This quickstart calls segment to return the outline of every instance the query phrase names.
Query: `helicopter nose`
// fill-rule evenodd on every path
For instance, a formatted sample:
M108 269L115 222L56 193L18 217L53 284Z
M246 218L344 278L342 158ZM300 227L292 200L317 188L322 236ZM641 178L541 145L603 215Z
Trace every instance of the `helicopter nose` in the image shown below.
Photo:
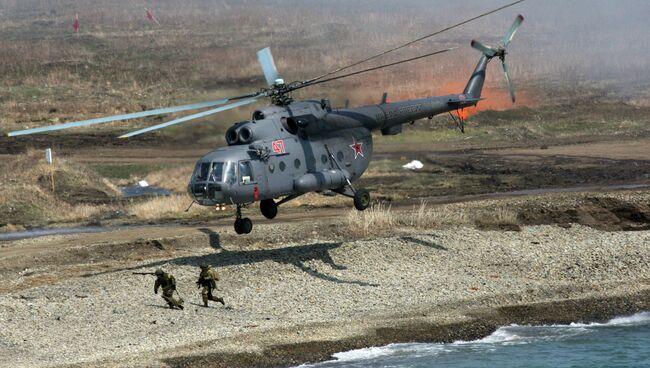
M188 191L191 197L198 203L202 205L213 205L225 203L225 199L227 198L227 192L228 190L225 185L221 183L199 182L192 180L188 186Z

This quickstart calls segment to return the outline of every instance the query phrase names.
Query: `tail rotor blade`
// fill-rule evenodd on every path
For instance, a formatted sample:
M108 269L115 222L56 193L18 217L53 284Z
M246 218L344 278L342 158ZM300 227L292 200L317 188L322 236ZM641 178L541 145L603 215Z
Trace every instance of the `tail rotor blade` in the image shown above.
M126 138L131 137L170 126L178 124L192 120L204 117L214 114L232 109L249 104L256 102L262 95L247 99L213 109L194 114L177 119L164 123L152 126L136 131L125 134L119 137L122 138Z
M522 15L518 15L517 17L505 35L503 39L503 43L504 47L507 47L512 40L516 32L523 22L524 21L524 17Z
M267 83L270 87L275 84L276 80L280 78L273 57L271 53L270 48L267 47L257 52L258 61L261 65Z
M485 45L478 41L472 39L471 43L471 47L472 47L480 51L484 54L489 57L493 57L497 54L498 50L490 46Z
M508 69L507 65L504 61L502 64L506 81L508 86L509 92L513 103L515 103L515 93L511 78Z

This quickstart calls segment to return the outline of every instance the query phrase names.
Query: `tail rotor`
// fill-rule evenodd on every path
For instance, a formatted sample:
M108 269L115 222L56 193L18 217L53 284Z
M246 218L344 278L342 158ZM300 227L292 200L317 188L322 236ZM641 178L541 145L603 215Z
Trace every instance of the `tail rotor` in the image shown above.
M480 51L488 58L499 57L502 63L502 66L510 95L513 103L516 101L515 93L508 67L505 61L505 57L507 54L507 48L524 19L523 15L518 15L514 22L504 36L502 44L495 48L491 46L483 44L477 40L472 40L471 45L474 48Z

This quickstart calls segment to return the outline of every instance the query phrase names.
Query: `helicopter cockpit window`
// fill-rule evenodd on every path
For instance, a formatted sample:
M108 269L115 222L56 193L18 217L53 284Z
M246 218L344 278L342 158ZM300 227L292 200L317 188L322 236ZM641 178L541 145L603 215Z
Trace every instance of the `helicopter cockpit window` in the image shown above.
M243 184L247 184L253 182L253 175L250 163L249 161L244 161L239 163L239 168L240 182Z
M213 182L221 182L223 178L223 171L224 163L222 162L213 162L210 171L208 179L208 181Z
M196 181L222 182L226 182L235 178L235 168L233 163L229 162L202 162L196 165L194 175Z
M198 162L195 168L194 175L196 181L206 181L208 177L210 170L211 163L207 162Z

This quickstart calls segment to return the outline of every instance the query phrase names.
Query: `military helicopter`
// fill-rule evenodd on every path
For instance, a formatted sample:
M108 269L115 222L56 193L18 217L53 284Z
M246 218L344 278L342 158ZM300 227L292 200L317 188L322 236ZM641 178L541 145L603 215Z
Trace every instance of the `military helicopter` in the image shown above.
M361 212L370 205L370 195L367 189L357 188L352 184L366 171L372 158L373 146L372 132L378 131L383 135L395 135L401 133L403 124L476 105L480 100L488 63L495 58L500 58L513 104L516 98L505 60L507 48L524 19L520 14L506 33L500 46L494 48L473 40L470 45L482 54L464 89L461 93L388 103L385 96L379 104L350 108L334 109L328 99L295 101L290 93L299 89L366 72L447 52L454 48L444 49L416 57L343 75L330 76L341 71L521 2L522 0L478 16L350 65L308 80L286 83L280 76L269 48L263 49L256 53L268 86L253 93L211 101L126 114L11 132L9 137L198 109L211 109L125 134L121 137L126 138L211 115L253 103L263 98L270 98L272 105L254 111L251 120L236 123L225 132L227 145L210 152L198 160L188 185L188 191L196 204L207 206L235 205L236 209L235 231L239 234L251 233L253 225L250 219L242 216L242 208L257 202L263 216L269 219L276 218L279 206L308 192L332 193L352 198L354 207ZM462 118L458 123L463 130Z

